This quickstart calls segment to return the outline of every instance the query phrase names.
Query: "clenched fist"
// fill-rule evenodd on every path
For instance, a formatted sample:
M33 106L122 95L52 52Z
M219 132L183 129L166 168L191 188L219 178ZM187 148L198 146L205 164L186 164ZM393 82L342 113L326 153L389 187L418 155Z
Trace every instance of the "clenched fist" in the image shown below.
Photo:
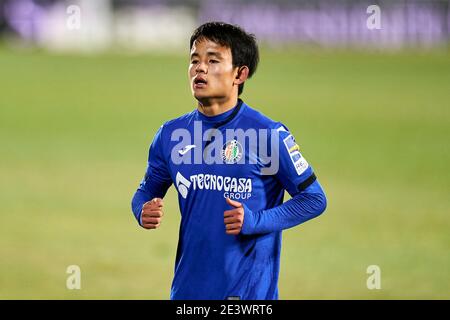
M230 235L237 235L241 232L244 220L244 209L241 203L230 199L226 197L226 202L234 209L224 211L224 221L225 225L226 233Z
M160 226L163 215L163 200L159 198L155 198L145 203L142 208L141 213L142 226L146 229L155 229Z

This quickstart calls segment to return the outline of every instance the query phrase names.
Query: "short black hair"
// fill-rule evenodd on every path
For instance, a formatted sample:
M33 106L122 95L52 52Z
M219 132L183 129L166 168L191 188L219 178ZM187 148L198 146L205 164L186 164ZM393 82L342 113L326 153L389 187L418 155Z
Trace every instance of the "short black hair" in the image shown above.
M206 39L226 47L230 48L232 56L232 62L234 67L248 66L249 70L249 78L255 73L259 60L259 52L257 43L254 35L246 32L238 26L229 24L222 22L207 22L196 29L193 33L190 39L190 49L191 49L196 40ZM238 94L239 96L243 91L244 83L239 85Z

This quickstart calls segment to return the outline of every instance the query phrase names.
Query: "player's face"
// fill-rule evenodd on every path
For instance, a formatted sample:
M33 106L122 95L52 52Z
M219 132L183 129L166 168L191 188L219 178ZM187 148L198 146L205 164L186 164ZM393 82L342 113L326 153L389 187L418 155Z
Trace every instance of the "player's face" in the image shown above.
M206 39L202 39L194 43L191 50L189 70L189 76L192 93L197 100L204 104L214 103L212 102L227 100L237 93L238 84L236 84L237 67L233 67L232 60L232 54L230 48L225 47Z

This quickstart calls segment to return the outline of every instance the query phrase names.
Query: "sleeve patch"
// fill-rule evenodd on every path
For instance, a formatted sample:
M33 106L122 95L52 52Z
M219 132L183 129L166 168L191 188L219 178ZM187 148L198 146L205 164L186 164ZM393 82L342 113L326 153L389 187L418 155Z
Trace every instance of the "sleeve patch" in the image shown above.
M286 148L290 156L292 162L295 168L298 175L301 175L309 166L308 162L302 156L300 152L300 149L297 143L295 142L295 138L294 138L291 133L290 135L286 137L283 141Z

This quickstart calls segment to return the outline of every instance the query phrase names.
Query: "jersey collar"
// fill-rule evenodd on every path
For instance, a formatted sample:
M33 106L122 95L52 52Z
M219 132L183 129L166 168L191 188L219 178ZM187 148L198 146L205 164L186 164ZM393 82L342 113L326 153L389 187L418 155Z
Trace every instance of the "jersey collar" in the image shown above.
M197 118L202 121L214 123L214 128L218 128L228 123L234 119L242 108L243 102L241 99L238 99L236 106L229 110L221 114L214 116L207 116L197 110L196 109Z

